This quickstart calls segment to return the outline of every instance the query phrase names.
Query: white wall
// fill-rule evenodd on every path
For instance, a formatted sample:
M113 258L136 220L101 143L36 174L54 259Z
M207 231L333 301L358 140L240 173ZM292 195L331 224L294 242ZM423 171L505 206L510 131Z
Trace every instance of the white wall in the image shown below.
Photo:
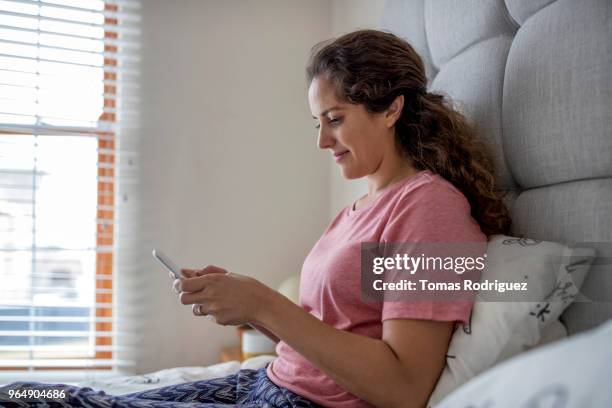
M247 1L191 0L145 0L143 4L143 136L141 150L142 238L140 248L143 281L138 290L146 317L138 346L136 371L145 372L178 365L203 365L217 362L219 348L236 341L234 328L217 326L203 318L194 318L189 307L180 305L175 295L171 293L167 276L148 254L154 245L185 266L219 265L238 273L251 275L274 287L289 275L299 271L304 258L329 221L330 188L329 183L330 161L316 146L316 135L307 102L304 69L310 46L330 36L332 22L328 0L304 1L269 0Z
M332 8L332 31L335 36L359 29L365 29L369 28L378 29L380 21L382 17L385 1L383 0L331 0Z
M332 13L333 18L332 25L332 31L334 36L338 36L359 29L366 29L370 28L377 29L382 16L385 0L332 0L332 4L333 8ZM330 216L335 216L342 208L351 203L367 192L367 185L364 179L349 181L343 178L337 164L330 159Z

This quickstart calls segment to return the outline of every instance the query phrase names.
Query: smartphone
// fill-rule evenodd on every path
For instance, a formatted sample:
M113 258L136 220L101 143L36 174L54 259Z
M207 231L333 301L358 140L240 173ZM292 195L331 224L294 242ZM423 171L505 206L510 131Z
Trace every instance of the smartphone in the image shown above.
M177 279L186 278L181 272L180 268L164 254L161 250L154 249L152 252L153 256L167 268L171 272L172 272Z

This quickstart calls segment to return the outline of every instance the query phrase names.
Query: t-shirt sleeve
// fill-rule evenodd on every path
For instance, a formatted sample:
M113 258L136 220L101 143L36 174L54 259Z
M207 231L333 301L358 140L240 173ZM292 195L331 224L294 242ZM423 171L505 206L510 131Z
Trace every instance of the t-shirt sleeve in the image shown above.
M462 242L467 243L482 242L483 255L486 247L486 236L482 233L478 224L471 215L470 206L464 195L450 185L432 181L416 188L401 198L393 210L381 236L381 243L443 243ZM413 319L468 322L473 304L472 300L451 300L447 301L427 300L412 301L407 297L399 301L387 301L383 303L381 320L396 319Z

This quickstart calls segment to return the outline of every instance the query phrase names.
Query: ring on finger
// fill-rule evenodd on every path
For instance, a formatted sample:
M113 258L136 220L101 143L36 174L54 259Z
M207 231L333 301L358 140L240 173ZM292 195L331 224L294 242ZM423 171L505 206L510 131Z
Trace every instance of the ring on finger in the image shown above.
M195 307L195 311L197 315L202 316L206 316L207 314L203 312L201 308L202 308L202 304L196 304Z

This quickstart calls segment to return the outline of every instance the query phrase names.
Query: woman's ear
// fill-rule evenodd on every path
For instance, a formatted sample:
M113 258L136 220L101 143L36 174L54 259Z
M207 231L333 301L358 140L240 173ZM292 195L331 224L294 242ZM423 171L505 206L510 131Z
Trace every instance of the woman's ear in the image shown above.
M398 119L399 119L403 110L404 102L404 95L398 95L386 111L385 117L386 125L389 128L393 127Z

